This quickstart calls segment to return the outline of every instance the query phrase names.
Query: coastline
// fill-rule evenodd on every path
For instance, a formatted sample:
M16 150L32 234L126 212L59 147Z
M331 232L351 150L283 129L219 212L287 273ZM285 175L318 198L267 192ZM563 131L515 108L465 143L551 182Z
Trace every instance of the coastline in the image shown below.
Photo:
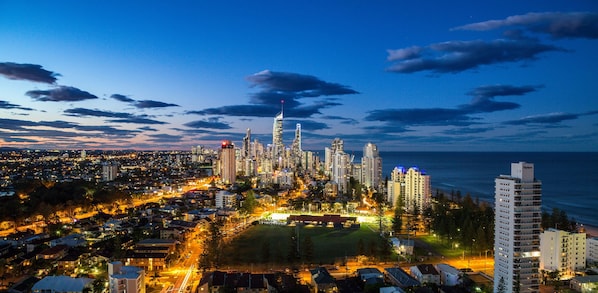
M586 237L589 238L598 237L598 226L589 225L584 223L578 222L579 230L584 229L582 230L586 233ZM445 194L445 196L449 195L450 197L450 191L440 188L432 186L433 194L434 195L435 195L437 190ZM487 200L481 199L479 199L480 202L484 202L494 208L494 203Z

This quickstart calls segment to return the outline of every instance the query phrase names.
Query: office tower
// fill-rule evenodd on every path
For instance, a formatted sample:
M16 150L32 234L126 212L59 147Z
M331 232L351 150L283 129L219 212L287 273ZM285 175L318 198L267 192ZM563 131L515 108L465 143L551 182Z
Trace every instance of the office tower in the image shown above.
M586 262L586 233L573 233L552 228L550 228L540 234L540 269L549 272L558 270L562 279L569 279L575 276L575 272L585 270Z
M430 205L431 197L431 177L423 170L421 170L417 167L412 167L406 170L402 165L394 168L391 173L391 177L387 185L387 199L394 207L401 205L406 210L412 212L416 210L421 212Z
M283 153L284 148L283 141L283 112L281 111L274 119L273 126L272 139L273 137L272 145L272 149L273 159L275 162L281 160Z
M494 292L500 292L499 288L504 288L506 292L539 292L539 277L538 273L540 252L541 200L541 182L534 177L534 167L532 163L520 162L511 164L511 175L501 175L495 179L495 241Z
M305 165L302 164L302 155L301 128L301 124L297 122L296 126L295 135L292 145L291 152L293 167L296 168L300 168L305 169Z
M112 181L117 177L119 168L118 164L114 162L106 162L102 164L102 180L105 181Z
M235 148L233 143L228 140L224 140L221 145L220 162L221 173L220 171L221 181L225 184L234 184L236 177L236 167Z
M361 175L361 183L368 188L372 188L377 191L381 190L382 170L382 160L379 154L377 146L370 142L364 146L363 151L363 156L361 162Z
M125 293L129 292L142 293L146 293L145 282L145 271L141 268L133 266L123 266L123 262L118 261L108 263L109 287L109 293Z

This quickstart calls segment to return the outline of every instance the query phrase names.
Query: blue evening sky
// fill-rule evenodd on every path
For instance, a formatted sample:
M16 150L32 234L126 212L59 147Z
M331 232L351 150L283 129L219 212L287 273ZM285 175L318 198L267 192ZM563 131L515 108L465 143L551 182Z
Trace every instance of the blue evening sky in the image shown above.
M189 150L194 145L217 146L224 138L239 143L248 127L261 143L271 143L272 122L284 99L284 143L290 146L296 122L302 124L304 149L320 151L336 137L342 138L348 150L358 150L371 141L384 151L598 151L598 1L170 1L0 1L0 146L42 149L158 149Z

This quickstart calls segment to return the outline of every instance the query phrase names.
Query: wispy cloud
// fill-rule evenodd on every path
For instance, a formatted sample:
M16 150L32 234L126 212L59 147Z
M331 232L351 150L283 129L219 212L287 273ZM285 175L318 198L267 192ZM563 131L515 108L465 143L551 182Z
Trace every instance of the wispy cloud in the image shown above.
M0 100L0 109L15 109L27 111L33 111L33 108L23 107L19 105L13 104L9 102Z
M109 97L111 98L122 102L132 103L136 101L135 100L125 95L119 94L113 94Z
M554 113L542 114L538 115L528 116L515 120L505 121L504 124L511 125L518 125L539 124L556 124L568 120L574 120L579 118L579 114L566 113L560 112L556 112Z
M423 71L430 71L436 73L457 73L467 70L476 69L483 65L487 65L511 62L527 61L536 59L540 53L552 51L563 51L565 50L555 46L542 44L536 40L528 39L498 39L490 41L479 40L467 41L451 41L432 44L426 47L420 47L421 53L416 55L397 54L395 50L389 50L388 60L395 63L386 69L387 71L399 73L411 73Z
M452 29L455 30L467 30L484 31L497 29L505 27L515 27L522 28L528 31L536 33L547 34L556 39L567 38L581 38L594 39L598 38L598 13L588 12L542 12L540 13L529 13L522 15L515 15L499 20L492 20L469 24Z
M229 129L233 128L229 125L225 123L219 121L219 119L215 118L214 119L202 120L192 121L184 124L184 126L186 126L192 128L214 129Z
M115 112L98 110L83 108L73 108L71 109L67 109L63 111L68 115L66 116L83 117L99 117L122 118L127 118L135 116L129 113Z
M109 97L111 98L122 102L128 103L135 107L140 109L153 108L176 107L180 106L176 104L175 104L152 100L142 100L136 101L138 100L133 99L128 96L120 94L113 94Z
M45 69L40 65L32 64L24 64L9 62L0 63L0 75L2 75L9 79L16 80L25 80L50 84L54 84L56 81L59 74Z
M79 89L74 87L64 86L60 86L54 89L46 90L34 90L26 92L26 95L34 99L39 101L66 102L70 102L87 100L92 99L97 99L98 97L85 91Z

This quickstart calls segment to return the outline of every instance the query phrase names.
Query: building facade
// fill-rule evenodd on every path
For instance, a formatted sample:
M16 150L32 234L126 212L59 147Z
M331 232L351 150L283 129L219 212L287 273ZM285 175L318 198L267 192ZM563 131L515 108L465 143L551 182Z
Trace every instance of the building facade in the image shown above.
M235 145L230 141L226 140L221 143L220 164L220 169L221 167L220 173L221 181L225 184L234 184L236 179L236 166Z
M394 207L399 206L403 206L405 210L413 212L414 210L422 211L430 205L431 199L431 178L425 171L421 170L417 167L412 167L406 170L402 165L394 168L391 174L391 177L387 184L387 199Z
M382 158L380 157L378 149L376 145L370 142L364 146L363 151L363 156L361 162L361 184L365 185L368 188L373 189L376 191L380 191L382 182Z
M541 182L534 177L534 167L533 163L520 162L511 164L511 175L501 175L495 179L495 239L494 292L500 292L499 288L505 288L506 292L539 292L540 239L541 219Z
M145 282L145 272L142 268L131 266L124 266L119 260L114 262L108 263L109 287L109 293L146 293Z
M551 228L540 233L540 249L541 253L540 262L540 270L549 271L559 271L562 279L570 279L575 276L575 272L585 269L586 265L586 233L572 233L565 231Z

